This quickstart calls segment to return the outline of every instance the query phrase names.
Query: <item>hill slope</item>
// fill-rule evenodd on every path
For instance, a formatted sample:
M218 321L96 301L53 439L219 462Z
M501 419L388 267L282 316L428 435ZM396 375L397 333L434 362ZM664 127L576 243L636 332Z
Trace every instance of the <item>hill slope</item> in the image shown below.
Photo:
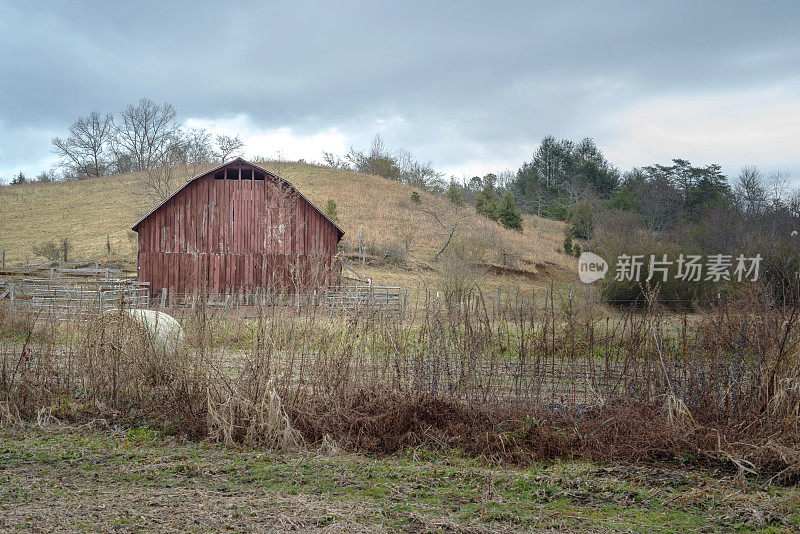
M479 215L469 206L456 210L445 200L422 193L420 204L411 200L412 187L374 176L300 163L269 162L261 165L293 183L304 195L322 209L330 198L337 203L340 224L346 233L342 243L342 254L347 264L380 285L417 286L430 283L441 269L433 257L448 237L432 213L449 227L456 218L459 222L453 245L473 262L484 267L477 279L481 283L525 286L546 281L553 275L558 279L572 279L574 259L559 253L564 227L562 223L530 216L525 217L523 234L508 230ZM136 236L129 228L153 203L137 193L142 174L126 174L66 183L34 183L0 188L0 249L6 250L6 265L42 260L31 251L34 245L54 239L68 239L73 247L70 259L99 259L104 263L134 268L136 260ZM180 168L181 176L187 179L205 171L210 165ZM367 265L362 265L357 252L362 230L367 251ZM107 235L111 245L111 254L107 254Z

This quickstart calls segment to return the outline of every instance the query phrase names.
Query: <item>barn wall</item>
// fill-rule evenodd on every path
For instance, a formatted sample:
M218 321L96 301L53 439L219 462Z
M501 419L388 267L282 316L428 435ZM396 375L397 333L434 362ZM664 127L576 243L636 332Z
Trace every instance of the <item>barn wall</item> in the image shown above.
M254 292L258 288L292 292L305 291L331 282L333 260L338 240L338 229L295 190L267 175L266 180L243 180L215 179L212 173L193 181L139 224L138 280L150 282L151 294L160 293L164 287L171 293L186 294L201 292L210 294ZM229 172L238 172L237 167L228 167Z

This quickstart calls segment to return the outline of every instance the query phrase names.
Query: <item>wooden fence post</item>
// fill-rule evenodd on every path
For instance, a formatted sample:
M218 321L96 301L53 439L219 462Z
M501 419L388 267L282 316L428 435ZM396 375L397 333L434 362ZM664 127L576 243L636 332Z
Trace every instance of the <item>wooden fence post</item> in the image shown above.
M363 226L360 233L359 249L362 259L362 267L365 267L366 255L365 247L364 242L364 231Z
M166 288L162 288L161 302L161 306L162 310L165 309L166 305L167 293L167 288L165 287Z

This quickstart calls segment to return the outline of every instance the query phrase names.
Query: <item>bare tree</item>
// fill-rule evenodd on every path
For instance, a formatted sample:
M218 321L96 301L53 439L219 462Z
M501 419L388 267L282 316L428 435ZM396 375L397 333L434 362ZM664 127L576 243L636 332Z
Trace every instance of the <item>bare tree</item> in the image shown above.
M179 126L176 121L176 113L174 107L169 104L158 105L148 99L141 99L136 106L130 105L121 113L119 122L115 128L115 135L112 146L115 154L118 158L130 158L131 170L136 171L153 169L161 165L167 153L174 149L179 139Z
M237 134L234 138L227 135L216 135L216 141L218 149L217 155L221 158L223 164L228 160L240 155L244 145Z
M204 128L192 128L182 132L181 137L181 146L182 158L184 162L189 164L206 163L212 161L214 157L214 153L210 135Z
M503 191L508 190L511 186L516 176L516 172L509 169L505 169L500 171L496 173L497 180L496 181L496 185L497 189Z
M396 160L400 170L400 181L414 187L424 188L433 191L437 189L443 189L444 185L442 178L444 174L435 170L431 161L424 162L416 160L410 150L402 149L397 152Z
M462 223L467 217L469 213L468 209L448 201L440 201L434 206L428 206L423 202L418 205L418 209L436 223L440 228L443 234L444 242L434 256L434 259L438 259L445 251L453 240L457 235Z
M790 177L789 173L782 171L773 171L768 175L767 180L769 195L769 202L771 203L773 210L777 211L781 207L789 192Z
M746 166L741 169L734 189L735 197L740 204L740 208L747 217L751 217L756 216L762 213L766 203L767 194L765 185L761 173L756 167L750 166Z
M334 169L349 169L350 167L347 161L332 153L323 150L323 159L326 165Z
M108 157L109 145L112 139L114 127L113 118L109 113L104 116L94 111L85 117L80 117L69 127L69 135L65 138L52 138L53 151L61 160L59 166L79 178L88 177L96 177L105 174L109 164Z
M423 162L416 160L411 152L405 148L395 152L388 148L378 133L373 139L367 151L358 151L351 147L343 163L359 172L381 176L388 179L398 181L416 187L442 192L445 184L441 179L443 174L434 170L432 162Z
M180 184L180 178L181 174L178 167L165 161L165 164L159 166L145 171L140 181L138 182L137 193L149 206L163 202L177 189Z

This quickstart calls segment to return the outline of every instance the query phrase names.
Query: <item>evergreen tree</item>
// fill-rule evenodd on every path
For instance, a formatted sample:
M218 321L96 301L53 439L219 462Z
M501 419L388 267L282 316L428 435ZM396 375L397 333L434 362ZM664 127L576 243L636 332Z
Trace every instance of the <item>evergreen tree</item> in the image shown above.
M480 191L475 200L476 212L492 220L497 221L498 217L498 205L497 198L494 192L487 187L486 187Z
M338 223L339 221L337 209L337 205L335 201L331 199L329 199L326 204L325 213L328 217L331 220L335 223Z
M463 201L462 191L458 184L453 180L451 180L447 189L445 193L446 198L450 201L457 206L463 206L464 202Z
M522 231L522 217L514 202L513 196L511 192L507 192L504 196L498 208L497 213L498 220L504 227L520 231Z
M710 206L728 197L731 193L731 189L719 165L710 165L696 172L698 178L689 192L688 197L688 209L698 215L704 211Z
M578 192L590 189L602 198L609 198L619 185L619 171L607 161L592 139L587 138L577 143L567 140L558 140L552 136L546 136L534 153L531 161L523 163L510 186L525 209L546 216L558 216L551 208L565 198L573 196Z
M573 245L572 236L570 231L567 231L564 238L563 245L564 252L569 255L572 255L574 250Z

